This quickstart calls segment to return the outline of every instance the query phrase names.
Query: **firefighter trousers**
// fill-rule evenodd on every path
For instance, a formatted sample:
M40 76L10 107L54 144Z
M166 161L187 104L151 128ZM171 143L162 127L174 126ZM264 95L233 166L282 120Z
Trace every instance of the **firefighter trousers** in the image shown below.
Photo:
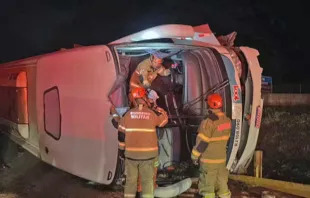
M153 178L154 190L157 186L156 182L157 176L157 171L159 164L158 158L157 156L154 160L154 174ZM137 182L138 186L137 191L140 192L142 192L141 178L141 174L139 174L138 180L138 184Z
M125 161L125 168L126 180L124 193L124 197L127 198L134 198L136 197L137 187L137 183L139 174L141 175L142 197L143 198L154 198L154 186L153 182L154 170L154 163L155 159L147 160L133 160L126 158Z
M203 196L205 198L214 198L215 196L215 192L217 192L217 195L221 198L230 198L231 193L230 192L228 188L228 175L229 173L226 167L226 163L212 164L207 163L204 163L200 164L200 175L198 187L199 189L199 194Z

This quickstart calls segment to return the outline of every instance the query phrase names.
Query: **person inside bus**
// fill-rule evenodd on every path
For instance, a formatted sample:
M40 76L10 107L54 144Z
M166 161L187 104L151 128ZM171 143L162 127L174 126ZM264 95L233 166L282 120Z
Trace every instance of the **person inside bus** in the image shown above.
M152 82L158 75L163 76L168 76L171 74L170 69L166 69L162 64L163 63L163 59L160 53L153 52L150 56L150 57L146 59L139 63L132 75L130 79L130 91L134 89L134 88L143 87L147 89L150 88Z

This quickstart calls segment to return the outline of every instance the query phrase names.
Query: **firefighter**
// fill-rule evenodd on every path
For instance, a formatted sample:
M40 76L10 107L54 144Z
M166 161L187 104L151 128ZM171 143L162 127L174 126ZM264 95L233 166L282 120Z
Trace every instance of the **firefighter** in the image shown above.
M166 76L170 75L170 70L165 68L162 64L163 63L163 59L158 54L154 53L148 58L139 63L135 71L132 75L130 81L130 91L134 88L141 87L148 88L150 87L152 82L157 76L157 75Z
M157 107L156 101L158 98L158 96L155 91L153 92L151 91L148 95L147 99L146 99L148 107L157 112L161 110L158 110L158 105ZM112 122L113 126L117 129L120 118L121 118L119 114L118 114L114 105L113 104L110 108L110 114L112 117ZM153 178L154 182L154 188L158 187L157 186L156 181L157 176L157 172L159 164L158 158L157 156L154 162L154 174ZM137 192L141 193L142 191L141 178L140 174L138 178L137 188ZM122 158L124 157L122 156L121 156ZM134 105L133 103L132 105ZM131 96L131 93L130 94Z
M154 166L157 160L158 154L158 140L156 132L156 127L162 127L166 125L168 121L167 113L162 108L156 108L160 115L158 115L147 106L146 95L146 90L143 88L134 88L131 93L135 107L131 109L120 119L118 128L119 132L119 149L124 153L125 161L125 169L126 181L124 193L125 198L136 197L138 176L139 175L141 176L142 192L142 197L152 198L154 193L153 178L155 174Z
M118 127L118 123L121 117L120 117L116 111L115 107L113 106L111 106L110 111L110 115L112 115L113 119L112 117L112 122L113 126L117 129ZM157 172L159 164L158 157L156 157L154 161L154 174L153 178L154 188L158 187L157 186L156 182ZM137 192L141 193L142 191L141 178L140 174L138 178L137 188ZM156 108L157 110L157 105ZM121 157L123 157L122 155Z
M219 94L212 94L207 97L207 103L210 109L209 113L206 117L201 123L198 130L198 134L195 146L193 147L191 156L193 163L197 165L200 164L200 175L198 189L199 187L199 194L206 198L211 198L215 197L215 190L217 191L217 195L221 198L230 198L231 194L227 184L228 180L228 171L226 167L226 146L230 136L231 130L231 119L226 116L220 109L223 103L222 98ZM198 159L200 162L199 164Z

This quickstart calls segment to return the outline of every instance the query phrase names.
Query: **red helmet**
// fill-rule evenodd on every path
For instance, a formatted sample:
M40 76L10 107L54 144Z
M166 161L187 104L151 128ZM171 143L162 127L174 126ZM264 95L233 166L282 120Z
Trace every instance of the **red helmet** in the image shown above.
M222 97L218 94L214 93L214 94L209 95L206 100L208 105L212 108L215 109L221 108L223 104L222 99Z
M141 87L136 87L138 88L134 88L132 91L132 95L133 99L145 98L146 94L146 90L145 89Z

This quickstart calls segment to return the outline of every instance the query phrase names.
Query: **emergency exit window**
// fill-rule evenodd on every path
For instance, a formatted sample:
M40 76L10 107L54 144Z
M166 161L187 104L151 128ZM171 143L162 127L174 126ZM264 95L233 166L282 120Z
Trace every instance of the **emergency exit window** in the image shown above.
M61 120L60 105L59 92L58 87L54 87L49 89L44 92L44 129L46 133L56 140L59 140L61 135Z

